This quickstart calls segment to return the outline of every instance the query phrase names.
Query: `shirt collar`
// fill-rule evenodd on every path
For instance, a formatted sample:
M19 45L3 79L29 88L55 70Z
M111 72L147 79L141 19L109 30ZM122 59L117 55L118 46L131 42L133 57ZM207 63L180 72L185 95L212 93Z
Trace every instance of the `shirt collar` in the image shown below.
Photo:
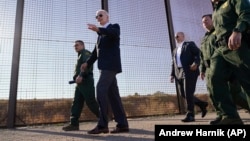
M110 23L111 22L107 22L106 24L101 27L106 28L107 28L107 27Z
M209 35L214 32L215 29L213 27L211 30L206 32L205 35Z

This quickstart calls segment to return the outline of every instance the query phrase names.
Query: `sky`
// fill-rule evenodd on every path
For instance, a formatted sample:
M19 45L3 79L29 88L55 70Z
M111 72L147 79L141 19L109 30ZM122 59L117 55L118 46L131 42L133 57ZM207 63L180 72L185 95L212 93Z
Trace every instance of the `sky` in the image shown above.
M87 29L87 23L97 24L95 17L96 10L100 9L101 5L100 0L84 1L79 2L76 0L38 0L36 1L25 1L21 50L18 86L18 99L31 99L35 98L39 99L58 98L69 98L73 97L75 85L69 85L67 81L72 80L72 78L77 57L73 47L75 40L82 39L85 43L86 49L92 51L97 38L97 34ZM122 73L117 75L118 83L121 95L122 96L132 95L136 93L143 95L152 94L156 92L161 92L169 94L175 94L175 87L174 83L170 83L171 57L171 53L167 22L164 4L164 0L160 0L156 1L152 0L137 0L139 1L129 0L114 1L110 0L109 5L110 23L119 23L121 30L121 56L123 69ZM9 95L9 90L14 31L15 18L16 0L0 0L0 7L0 70L2 73L0 75L0 99L6 99ZM193 40L199 45L201 37L204 33L201 24L201 15L212 11L207 5L211 1L202 2L194 0L171 0L174 28L175 31L185 31L188 40ZM205 93L206 90L204 81L198 80L196 93ZM98 80L99 73L95 62L94 70L95 84Z

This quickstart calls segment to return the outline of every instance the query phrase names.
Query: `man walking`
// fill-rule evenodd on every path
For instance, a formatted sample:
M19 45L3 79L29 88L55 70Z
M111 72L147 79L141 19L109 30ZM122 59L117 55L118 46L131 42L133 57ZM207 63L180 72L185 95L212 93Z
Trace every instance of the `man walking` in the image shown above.
M194 96L194 94L196 86L197 79L199 75L199 67L198 67L200 63L200 51L193 41L185 41L185 37L183 32L177 32L175 37L176 39L176 43L177 47L174 49L173 54L172 68L171 77L171 81L172 83L175 78L177 84L177 88L182 97L186 100L187 108L187 112L186 117L181 121L184 122L191 122L195 121L195 116L194 105L196 105L200 107L202 113L202 117L206 116L207 111L206 107L208 106L208 103L201 100Z
M88 24L88 29L92 30L98 34L98 40L96 46L92 52L91 57L87 61L87 62L82 65L82 70L86 69L90 66L98 59L98 68L100 71L100 76L97 85L97 99L100 106L100 117L96 127L92 130L88 131L89 134L94 134L107 133L109 132L108 123L108 106L110 103L114 117L114 118L117 123L116 128L110 132L113 133L129 132L129 128L128 123L126 116L121 99L117 83L116 75L122 72L120 52L120 28L119 24L111 24L109 21L109 15L107 11L103 10L98 10L96 13L96 18L101 26L100 28L93 24Z
M213 86L213 93L220 93L215 95L215 99L219 104L220 109L223 111L223 119L217 124L243 124L238 112L237 111L237 106L233 103L226 80L224 80L225 76L225 70L234 70L236 78L240 83L245 92L250 96L250 50L247 38L246 33L250 26L250 4L249 0L211 0L214 9L213 16L213 24L215 29L216 41L216 50L211 59L211 83Z
M77 84L75 88L75 93L73 102L71 107L71 111L70 124L62 128L65 131L70 131L79 130L79 120L85 101L89 109L97 116L95 117L99 117L99 107L95 97L94 79L93 76L93 66L91 66L83 72L81 72L80 68L83 63L90 57L91 54L92 53L85 49L84 41L80 40L76 40L75 43L74 47L76 52L78 53L78 57L75 69L75 73L73 77L74 80Z

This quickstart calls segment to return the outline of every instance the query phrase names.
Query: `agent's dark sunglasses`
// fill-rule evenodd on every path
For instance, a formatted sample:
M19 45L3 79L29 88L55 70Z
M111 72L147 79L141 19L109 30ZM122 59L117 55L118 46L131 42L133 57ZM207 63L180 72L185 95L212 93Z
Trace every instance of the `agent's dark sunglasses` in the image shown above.
M100 14L96 16L96 20L98 17L102 17L104 15Z

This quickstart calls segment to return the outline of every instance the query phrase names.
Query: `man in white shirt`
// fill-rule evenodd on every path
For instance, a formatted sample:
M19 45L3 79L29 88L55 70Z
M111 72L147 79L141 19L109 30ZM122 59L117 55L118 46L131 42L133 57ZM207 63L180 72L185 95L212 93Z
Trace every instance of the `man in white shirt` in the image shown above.
M208 103L199 99L196 97L194 95L196 84L199 74L200 55L200 51L199 49L193 41L185 41L185 37L183 32L177 32L175 37L176 41L176 47L173 52L172 70L171 75L171 82L175 82L173 81L176 80L177 86L177 90L186 101L187 107L187 112L186 117L181 121L186 122L191 122L195 121L195 118L194 105L200 106L202 117L206 116L207 111L206 107L208 106Z

